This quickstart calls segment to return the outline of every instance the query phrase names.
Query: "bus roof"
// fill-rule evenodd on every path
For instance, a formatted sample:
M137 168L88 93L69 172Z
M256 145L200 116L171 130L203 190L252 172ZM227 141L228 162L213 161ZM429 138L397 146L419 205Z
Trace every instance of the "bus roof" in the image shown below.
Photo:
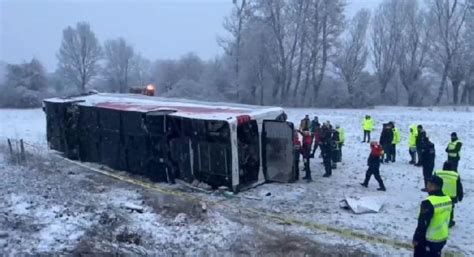
M209 102L171 98L155 97L133 94L98 93L96 94L84 95L80 96L63 98L55 98L45 99L45 102L57 103L76 102L78 105L126 111L141 112L145 113L159 111L174 111L168 115L175 116L208 120L227 120L230 122L235 121L238 116L247 115L256 120L270 119L274 119L284 111L279 107L269 107L217 102Z

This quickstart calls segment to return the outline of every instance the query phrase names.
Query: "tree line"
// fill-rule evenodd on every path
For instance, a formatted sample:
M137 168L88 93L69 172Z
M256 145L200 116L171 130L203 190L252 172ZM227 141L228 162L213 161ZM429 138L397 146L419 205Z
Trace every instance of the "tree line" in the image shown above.
M379 104L425 105L440 104L474 104L474 0L385 0L372 12L362 8L350 19L345 16L347 5L346 0L234 0L232 10L223 23L226 35L217 39L225 53L210 60L203 60L194 53L187 54L178 59L151 61L136 52L132 45L123 38L107 40L102 45L87 22L80 22L64 29L60 48L57 53L58 67L54 73L46 74L40 62L35 59L27 63L6 65L6 81L0 81L0 105L15 106L34 105L40 103L42 97L60 94L83 93L92 88L101 91L125 93L133 86L142 86L151 83L157 86L157 94L162 96L238 102L263 105L349 107L360 107Z

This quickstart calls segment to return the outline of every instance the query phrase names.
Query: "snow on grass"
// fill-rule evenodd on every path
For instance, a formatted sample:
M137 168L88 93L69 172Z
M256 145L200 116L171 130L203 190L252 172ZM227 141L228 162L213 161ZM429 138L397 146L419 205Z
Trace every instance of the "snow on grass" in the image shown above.
M469 107L440 107L426 108L404 107L377 107L372 109L359 110L341 109L287 109L288 117L298 128L300 119L306 114L319 116L320 122L328 120L343 127L346 133L346 142L343 148L343 163L338 165L331 178L322 178L323 170L321 159L316 158L311 160L313 183L299 182L292 184L265 184L243 194L262 200L254 200L242 198L229 201L236 206L251 207L270 212L276 212L300 219L358 231L373 235L396 239L405 242L410 242L417 223L417 215L420 202L426 197L426 193L419 192L423 186L422 169L408 164L409 159L407 143L408 129L411 124L422 124L431 140L436 146L436 169L440 169L446 158L445 148L450 139L450 133L456 131L463 144L459 169L465 189L465 199L456 206L455 213L456 226L451 229L447 249L461 251L467 256L474 255L474 246L470 236L474 228L474 220L471 215L474 204L474 158L473 154L474 140L474 116ZM175 243L183 247L189 244L197 247L198 243L193 242L194 238L209 240L214 240L217 245L232 237L233 231L241 230L239 225L220 217L216 212L208 214L216 220L216 226L205 226L209 232L194 235L194 223L186 229L176 226L163 225L163 217L153 212L147 207L144 214L133 213L130 226L142 231L157 231L150 234L150 242ZM360 186L367 168L366 161L369 151L369 145L360 143L362 139L361 122L365 114L371 115L375 122L375 130L372 134L372 140L378 140L383 122L394 121L401 133L401 143L397 147L397 162L381 166L381 174L387 187L388 192L378 192L376 182L372 179L367 189ZM45 118L41 109L20 110L2 109L0 113L0 138L9 137L21 138L45 145ZM386 200L380 213L357 215L339 208L339 201L348 196L379 196ZM116 207L127 201L141 206L138 196L133 194L119 198L112 198ZM372 249L374 253L388 254L372 244L365 243L365 248ZM29 207L21 202L16 209L20 212ZM302 229L291 228L302 233L310 233ZM334 237L334 245L339 241L338 237Z
M7 138L23 139L29 142L34 143L41 146L46 146L46 120L45 115L42 109L0 109L0 140Z

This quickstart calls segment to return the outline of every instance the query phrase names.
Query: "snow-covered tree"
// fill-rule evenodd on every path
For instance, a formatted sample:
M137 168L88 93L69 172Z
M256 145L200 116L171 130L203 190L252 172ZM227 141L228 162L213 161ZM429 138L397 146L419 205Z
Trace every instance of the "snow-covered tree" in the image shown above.
M428 21L425 12L419 8L418 0L401 0L400 9L401 7L404 23L400 43L402 49L400 52L398 62L398 72L401 83L407 92L409 105L416 105L420 104L421 96L425 93L421 86L420 80L423 75L423 71L426 66L427 56L430 44L431 26Z
M104 45L106 63L104 73L107 79L112 83L112 87L114 91L122 93L126 92L129 85L129 78L132 65L132 59L134 56L134 51L132 47L122 38L111 40L106 41Z
M57 56L59 63L59 69L65 78L76 86L80 92L85 92L87 84L99 73L99 68L98 61L101 59L102 53L100 44L91 28L89 24L85 22L78 22L74 28L70 26L63 30L63 36L59 52Z
M453 58L464 58L459 53L462 46L462 36L465 23L469 8L464 0L429 0L428 3L430 17L430 21L434 26L434 32L431 41L433 42L430 56L436 73L437 71L441 77L441 81L435 103L439 104L447 87L447 81L452 70L452 66L460 61ZM453 84L453 99L455 104L457 104L459 84Z
M372 46L373 62L375 69L375 73L378 78L380 86L380 93L384 95L390 82L396 73L397 69L397 62L400 52L400 42L404 23L401 5L402 5L402 1L396 0L384 0L379 6L374 15L372 22Z
M356 92L354 86L356 82L366 65L368 54L367 46L366 43L367 31L370 19L370 11L366 9L362 9L356 14L350 22L347 35L342 44L338 49L336 57L333 62L336 69L336 72L342 80L346 83L349 94L353 97Z

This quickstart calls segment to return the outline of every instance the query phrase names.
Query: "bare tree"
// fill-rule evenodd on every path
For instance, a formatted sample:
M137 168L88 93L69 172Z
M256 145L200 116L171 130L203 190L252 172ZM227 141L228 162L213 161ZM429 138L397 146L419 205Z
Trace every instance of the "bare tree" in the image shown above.
M242 101L241 93L242 89L240 85L241 57L242 46L243 42L242 36L242 32L246 23L252 14L251 11L251 0L233 0L234 7L230 16L225 18L224 23L224 27L231 35L232 39L226 39L220 38L219 41L220 44L224 49L227 54L233 57L234 82L234 86L236 91L236 95L238 102Z
M466 62L466 76L464 89L461 98L461 103L465 103L474 104L474 28L474 11L474 0L468 0L467 3L469 10L466 19L466 23L465 25L467 29L465 29L464 36L466 51L464 58L463 58Z
M301 17L303 5L306 1L296 1L274 0L270 1L260 0L257 6L263 17L262 18L269 27L271 34L269 45L270 69L275 83L272 92L272 97L279 100L280 103L287 100L288 92L291 85L294 69L293 70L297 45L301 27Z
M145 58L140 54L135 54L132 59L131 62L131 66L130 70L132 81L135 85L143 86L151 82L151 76L152 66L150 60L149 60Z
M92 78L98 74L99 67L98 62L101 57L101 47L94 33L90 28L89 24L85 22L78 22L75 28L69 26L63 30L63 37L60 49L57 55L59 63L59 69L65 78L75 84L80 92L85 92L86 85L90 82Z
M354 96L355 92L354 86L356 82L366 65L368 54L366 43L367 31L370 20L370 11L366 9L362 9L356 14L350 22L348 30L348 34L338 51L337 55L333 62L336 69L336 72L342 80L346 83L348 91L351 96Z
M435 24L434 29L435 31L433 39L432 56L434 63L441 67L438 70L441 76L441 81L435 103L439 104L446 89L447 81L453 63L457 61L452 59L461 57L458 53L461 46L461 39L464 23L467 15L468 9L467 5L461 0L429 0L428 3L430 10L430 15L431 21ZM457 97L459 85L453 85L453 100L454 98L457 104L458 95Z
M115 90L121 93L125 93L128 87L129 79L129 75L131 67L132 59L134 55L134 51L132 47L122 38L111 40L106 41L104 45L106 61L105 73L109 80L113 83Z
M400 42L401 49L398 61L398 68L400 80L408 95L408 104L413 105L418 104L422 94L419 81L423 74L423 69L426 67L427 53L429 49L430 35L431 27L426 19L426 15L419 7L418 0L401 0L400 8L403 16L404 24Z
M401 1L395 0L384 0L379 6L372 21L372 25L373 29L372 34L372 48L376 77L377 75L381 88L380 94L384 94L386 92L388 84L396 73L397 62L400 51L400 42L403 25L403 15L401 12Z
M307 88L307 82L313 85L313 92L311 101L311 105L315 107L323 79L324 79L328 63L335 55L339 41L339 37L344 29L344 15L345 1L341 0L311 0L309 30L310 59L308 69L310 73L306 75L305 88ZM304 90L303 97L305 96L306 90Z

